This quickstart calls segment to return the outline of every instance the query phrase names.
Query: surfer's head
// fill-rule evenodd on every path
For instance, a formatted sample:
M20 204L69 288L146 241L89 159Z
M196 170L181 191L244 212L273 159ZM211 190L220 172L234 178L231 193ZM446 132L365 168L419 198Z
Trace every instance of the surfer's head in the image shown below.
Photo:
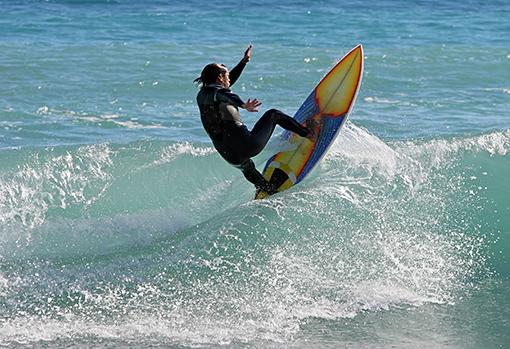
M222 85L227 89L230 85L229 72L225 65L216 63L212 63L205 66L202 71L200 77L194 80L194 82L203 85L201 86L217 83Z

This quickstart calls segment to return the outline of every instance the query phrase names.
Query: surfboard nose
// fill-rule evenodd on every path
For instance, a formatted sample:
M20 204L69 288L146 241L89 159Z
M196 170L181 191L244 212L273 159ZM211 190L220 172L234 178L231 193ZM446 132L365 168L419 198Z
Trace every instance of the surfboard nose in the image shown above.
M360 44L348 53L321 81L317 87L315 98L323 116L332 117L339 117L347 113L357 92L358 86L358 82L362 73L363 67L363 56L362 45Z

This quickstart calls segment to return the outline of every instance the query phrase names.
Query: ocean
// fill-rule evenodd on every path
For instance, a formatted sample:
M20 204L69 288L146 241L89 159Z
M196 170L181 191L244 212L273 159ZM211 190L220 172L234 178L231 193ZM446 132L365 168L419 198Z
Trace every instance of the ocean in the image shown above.
M0 348L510 348L510 16L509 1L359 0L208 1L0 0ZM233 89L243 98L259 98L263 104L259 113L241 113L250 129L266 109L276 108L293 115L315 85L342 56L361 42L366 57L362 84L348 121L320 165L297 187L265 200L253 200L255 188L217 154L202 127L195 99L198 87L192 83L206 64L217 61L233 68L253 42L252 60ZM260 170L276 148L282 129L278 127L269 145L254 160Z

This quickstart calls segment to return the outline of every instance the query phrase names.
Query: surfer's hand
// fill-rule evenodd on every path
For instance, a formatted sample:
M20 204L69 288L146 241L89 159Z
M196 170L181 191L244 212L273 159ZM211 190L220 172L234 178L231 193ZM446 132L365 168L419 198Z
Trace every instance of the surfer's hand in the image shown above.
M258 112L258 108L262 103L257 99L248 99L246 103L241 106L244 110L245 109L250 112Z
M251 57L251 51L253 46L251 43L246 50L244 54L243 61L244 63L248 63L250 61Z

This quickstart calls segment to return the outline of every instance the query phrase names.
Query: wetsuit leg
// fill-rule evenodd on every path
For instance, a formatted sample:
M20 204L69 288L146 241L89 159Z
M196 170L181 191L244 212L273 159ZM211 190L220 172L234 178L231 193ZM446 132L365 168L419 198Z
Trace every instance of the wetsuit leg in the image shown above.
M292 117L276 109L271 109L266 112L263 115L253 128L251 132L252 147L250 157L254 156L261 152L269 140L277 124L278 125L303 137L307 136L309 132L309 129L301 125Z
M280 111L275 109L270 109L263 115L250 132L244 125L240 126L232 122L224 122L224 129L225 137L220 141L213 141L216 148L225 159L230 163L241 170L246 179L260 189L273 195L276 191L255 167L254 163L250 158L255 156L261 152L269 140L277 124L278 125L303 137L308 135L310 131L307 127L300 125L296 120Z
M255 185L256 188L264 191L270 194L274 194L277 190L271 186L267 180L257 170L254 163L250 158L241 164L236 166L236 167L240 168L243 174L248 181Z

